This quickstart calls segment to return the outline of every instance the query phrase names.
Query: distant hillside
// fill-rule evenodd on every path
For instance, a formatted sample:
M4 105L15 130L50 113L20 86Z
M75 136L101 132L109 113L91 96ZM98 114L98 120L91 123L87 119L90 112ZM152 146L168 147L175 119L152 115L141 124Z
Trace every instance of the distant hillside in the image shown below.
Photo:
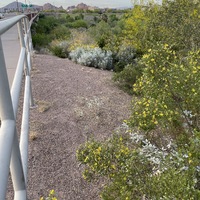
M76 6L69 6L67 9L67 11L71 11L76 9L83 10L93 10L98 9L100 8L96 7L89 6L83 3L81 3Z
M22 5L24 3L18 2L18 3L15 1L11 3L1 8L0 7L0 12L13 11L17 11L19 8L19 11L22 11L23 10ZM32 9L42 9L42 6L34 5L32 5Z
M0 8L1 12L3 12L7 10L12 10L10 11L17 10L17 6L19 6L20 9L22 4L21 2L18 2L18 5L17 2L13 2L4 7Z
M1 8L0 7L0 12L19 11L17 10L22 11L27 8L25 8L21 7L23 6L21 5L25 3L19 2L13 1L13 2ZM64 10L62 6L61 7L57 7L49 3L46 3L42 6L35 5L33 4L31 8L31 9L38 10ZM101 8L85 5L87 4L81 3L76 6L74 4L73 6L69 6L66 10L69 12L77 9L80 10L94 10L99 9ZM122 8L120 9L124 9L126 8Z
M43 5L43 10L64 10L62 6L61 7L57 7L49 3L47 3Z

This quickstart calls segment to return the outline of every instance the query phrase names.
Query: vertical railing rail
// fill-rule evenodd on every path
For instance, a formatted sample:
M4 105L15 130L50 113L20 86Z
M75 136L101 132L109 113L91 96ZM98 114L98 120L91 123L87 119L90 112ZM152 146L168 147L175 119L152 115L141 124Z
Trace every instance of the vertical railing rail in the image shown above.
M0 129L0 200L4 200L6 197L6 191L8 182L9 170L9 166L10 168L11 176L13 184L14 190L14 200L27 200L27 193L26 186L27 180L28 158L28 145L29 123L29 111L30 105L33 106L33 101L31 87L30 70L31 72L31 59L32 43L30 29L31 24L33 20L29 23L28 19L25 15L21 15L0 22L0 117L1 122ZM10 91L9 85L3 49L1 38L1 35L16 24L18 25L19 34L21 49L13 82L11 90ZM24 94L23 109L21 126L20 143L19 145L16 126L16 119L21 88L23 77L23 71L25 75L25 85Z

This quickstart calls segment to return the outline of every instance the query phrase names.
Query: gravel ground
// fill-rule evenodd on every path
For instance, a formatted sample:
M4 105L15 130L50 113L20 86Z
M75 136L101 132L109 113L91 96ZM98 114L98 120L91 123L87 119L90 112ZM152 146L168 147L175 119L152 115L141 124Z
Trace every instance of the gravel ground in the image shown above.
M31 109L30 124L29 162L28 181L28 196L30 200L38 200L42 196L47 196L49 190L54 189L59 200L99 200L98 195L104 184L103 180L90 183L86 182L81 175L83 168L76 160L76 152L77 148L91 137L102 140L108 137L121 124L124 119L127 119L130 113L129 109L131 97L122 91L118 89L112 81L112 72L87 67L76 64L67 59L61 59L53 56L35 54L33 61L32 84L33 94L37 107Z

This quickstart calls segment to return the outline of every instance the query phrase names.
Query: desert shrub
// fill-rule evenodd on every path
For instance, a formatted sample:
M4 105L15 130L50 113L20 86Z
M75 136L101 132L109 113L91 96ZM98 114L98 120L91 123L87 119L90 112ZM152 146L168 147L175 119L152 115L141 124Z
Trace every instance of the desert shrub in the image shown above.
M199 133L195 133L190 139L187 147L182 148L178 147L175 143L169 142L166 146L160 147L151 142L140 132L133 132L125 125L123 125L125 129L125 134L120 133L124 130L120 129L119 133L115 134L109 139L103 142L93 140L89 141L80 147L77 151L77 158L85 167L83 174L83 176L86 180L91 181L100 177L105 177L108 181L100 195L103 200L112 200L119 199L123 200L148 199L181 199L185 200L190 199L194 200L200 197L200 190L199 182L200 168L198 160L199 155L198 147L200 144L200 137Z
M70 34L71 34L70 30L66 27L62 25L61 25L57 27L52 30L50 34L51 34L53 39L62 40L66 40L70 38Z
M97 47L97 45L94 40L88 33L87 31L83 30L72 30L71 33L70 44L71 42L70 49L71 51L77 49L79 47L89 47L93 48Z
M117 14L112 14L110 15L109 16L109 22L111 22L111 23L115 21L118 21L119 20L117 16L115 15Z
M102 48L106 46L109 42L109 38L113 37L112 36L111 28L108 23L104 22L106 21L102 21L100 22L94 27L90 27L89 31L90 35L94 38L99 47Z
M78 63L86 66L98 68L103 69L112 69L112 52L103 50L99 48L81 48L81 47L74 50L70 53L70 58L74 61Z
M184 0L180 0L170 1L168 0L163 3L161 8L156 10L152 16L151 14L151 21L149 25L147 33L151 33L148 35L148 39L151 43L157 41L161 41L170 45L173 45L175 49L179 51L186 52L199 48L200 41L199 37L200 31L199 27L200 25L199 17L200 13L200 2L195 0L188 1ZM178 12L174 11L178 10Z
M129 13L125 15L125 20L124 39L128 44L132 45L137 49L145 53L149 48L153 48L153 45L157 42L166 43L174 47L174 49L184 52L190 51L194 49L198 49L200 44L199 37L200 31L199 27L200 23L199 19L200 7L200 2L195 0L188 1L184 0L167 0L163 2L161 7L156 4L150 4L147 6L135 6Z
M129 45L134 47L135 48L145 52L145 51L147 47L146 46L147 40L146 42L146 37L148 33L150 34L151 32L147 32L148 26L150 22L149 21L150 17L148 15L147 8L140 6L134 6L134 7L130 12L125 15L124 20L124 26L125 26L123 30L124 38L123 40ZM154 12L152 7L152 12Z
M95 16L94 15L93 19L95 23L99 23L101 20L99 17Z
M129 64L120 72L118 72L114 73L113 79L124 91L130 93L128 94L133 94L133 84L135 84L138 79L142 76L143 68L143 66L136 63L134 64Z
M84 16L81 12L79 15L75 16L75 20L83 20L84 18Z
M66 25L67 27L72 28L87 28L88 26L86 21L82 20L75 20L74 22L68 23Z
M187 56L185 57L178 55L167 44L163 45L159 44L153 48L155 49L149 49L149 53L145 54L140 62L145 66L142 77L134 85L134 91L142 94L142 98L140 100L133 103L133 113L130 122L133 126L137 126L144 129L151 129L157 127L157 125L167 128L172 127L176 129L183 127L190 132L192 127L199 130L199 109L200 79L200 69L199 65L200 61L200 51L195 51L189 52Z
M122 45L119 49L119 50L116 55L115 58L115 71L122 71L124 67L128 65L128 64L132 64L131 65L135 63L135 59L137 55L136 52L135 48L131 47L133 46Z
M113 53L114 64L119 61L116 58L117 55L121 48L121 51L124 47L128 46L124 40L123 31L124 27L124 23L123 20L118 20L120 21L117 21L116 25L110 29L110 33L105 41L106 41L104 48L104 49L112 51ZM133 50L132 46L131 47Z
M66 21L69 22L74 22L75 20L73 17L68 14L66 16Z
M53 55L57 56L61 58L66 58L68 57L70 52L69 50L70 44L68 42L64 41L53 41L50 46L50 49L53 54Z
M45 16L45 17L39 20L34 26L35 26L34 28L36 29L36 33L41 34L50 34L51 31L57 26L58 26L59 22L58 24L58 19L54 18L56 17L48 16L50 17Z
M70 33L68 29L66 27L62 26L58 26L59 24L59 20L54 17L49 17L45 16L41 19L36 23L35 22L32 28L32 32L33 46L37 49L41 48L42 47L47 47L52 40L57 39L65 38L69 37Z
M40 33L36 34L32 36L32 40L34 48L39 49L39 48L48 46L48 45L51 41L51 40L50 36L43 33L44 34L38 34Z
M108 18L107 14L103 13L102 15L101 13L101 19L105 22L107 23L108 19Z

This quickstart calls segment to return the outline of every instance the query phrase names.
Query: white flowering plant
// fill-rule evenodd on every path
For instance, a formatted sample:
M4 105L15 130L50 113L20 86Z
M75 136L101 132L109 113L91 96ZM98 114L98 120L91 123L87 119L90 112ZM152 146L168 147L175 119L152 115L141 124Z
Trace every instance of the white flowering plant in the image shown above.
M109 140L102 142L92 140L81 146L77 151L77 157L80 162L85 165L85 169L83 176L85 179L91 181L96 178L102 177L106 177L107 181L109 179L108 183L104 188L100 195L103 200L112 200L119 199L123 200L148 199L173 199L194 200L200 198L200 154L198 150L200 143L200 132L195 132L186 145L176 144L174 141L170 140L166 146L158 146L147 138L145 136L141 131L132 131L127 124L124 124Z

